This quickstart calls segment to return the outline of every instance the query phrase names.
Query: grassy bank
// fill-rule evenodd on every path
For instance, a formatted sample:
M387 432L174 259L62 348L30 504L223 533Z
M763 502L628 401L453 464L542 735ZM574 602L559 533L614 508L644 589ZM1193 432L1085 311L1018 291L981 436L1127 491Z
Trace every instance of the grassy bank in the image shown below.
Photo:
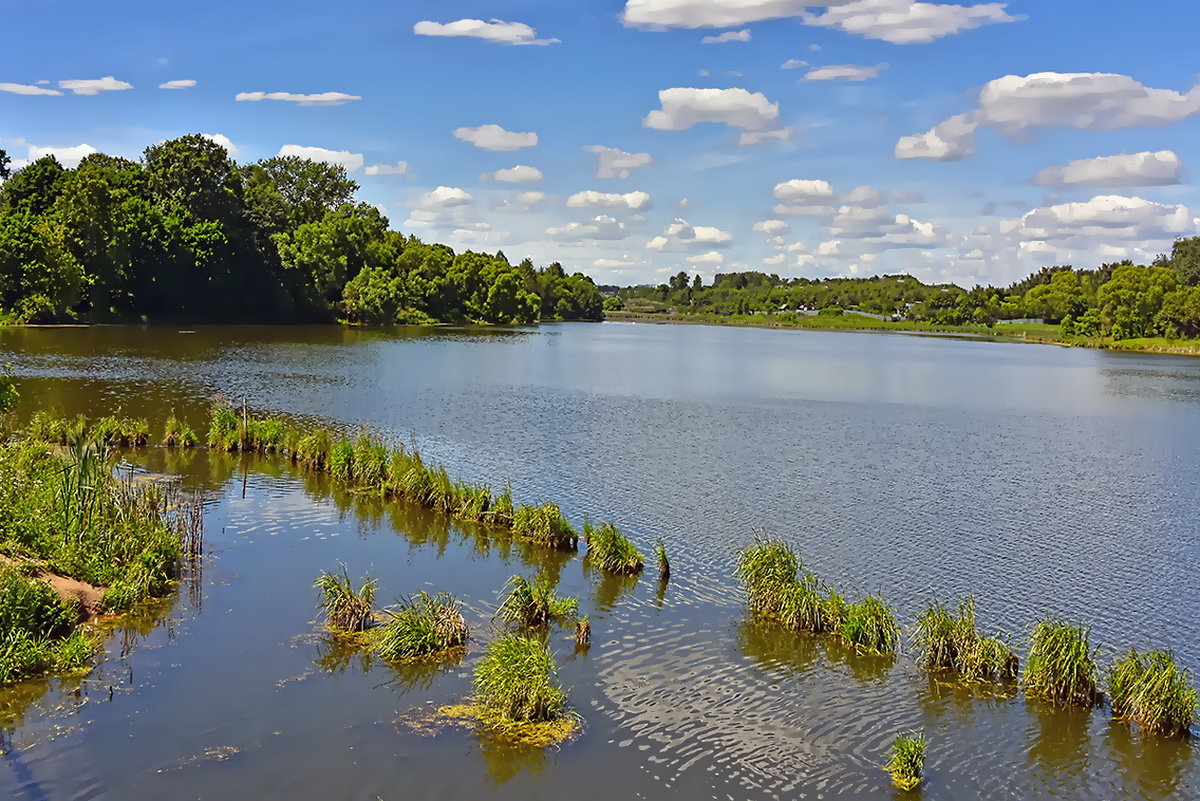
M1115 340L1111 337L1090 337L1064 336L1059 326L1041 323L1019 323L999 322L991 326L981 324L941 325L906 320L894 321L847 312L838 315L824 314L807 315L791 313L726 315L698 314L643 313L621 311L605 311L605 320L667 324L694 324L768 328L868 332L912 333L947 336L975 336L1035 343L1122 351L1200 356L1200 342L1193 340L1177 340L1158 337Z

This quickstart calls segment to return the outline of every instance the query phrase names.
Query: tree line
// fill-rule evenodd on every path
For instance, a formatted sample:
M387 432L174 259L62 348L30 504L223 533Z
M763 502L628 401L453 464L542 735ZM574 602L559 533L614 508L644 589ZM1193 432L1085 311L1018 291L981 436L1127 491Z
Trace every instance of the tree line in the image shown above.
M30 323L81 321L344 322L380 324L449 322L534 323L540 320L602 319L602 297L589 276L568 273L557 262L539 270L527 259L512 265L503 253L461 252L394 231L377 207L354 200L358 187L342 167L288 155L239 166L219 143L196 133L146 147L140 161L96 153L85 157L75 169L65 169L54 156L45 156L13 172L6 152L0 155L0 320Z
M1063 335L1089 338L1106 337L1118 340L1151 337L1181 339L1200 338L1200 236L1176 240L1170 254L1162 254L1147 266L1125 261L1091 269L1076 269L1070 266L1049 266L1007 287L977 286L969 290L952 284L925 284L908 275L885 275L866 278L782 279L778 275L755 272L716 274L711 287L682 271L659 286L606 287L605 308L701 314L733 315L805 310L852 310L941 325L983 324L1033 318L1061 326Z

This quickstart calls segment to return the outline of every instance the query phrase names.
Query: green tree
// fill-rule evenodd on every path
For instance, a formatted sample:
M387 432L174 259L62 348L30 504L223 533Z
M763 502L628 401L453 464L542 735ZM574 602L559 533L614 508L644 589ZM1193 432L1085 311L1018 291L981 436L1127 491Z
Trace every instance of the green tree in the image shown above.
M11 161L7 153L4 149L0 149L0 181L8 179L12 175L10 167Z
M58 195L66 171L53 155L47 155L22 168L5 181L2 188L3 200L3 208L12 213L27 212L36 216L44 214L52 207Z
M345 167L293 156L267 159L241 169L247 212L256 225L269 234L281 233L308 223L319 222L326 213L352 201L354 194L359 188L356 182L348 178Z
M1187 286L1195 286L1200 284L1200 237L1180 238L1174 242L1171 256L1166 262L1178 274L1180 282Z
M1111 279L1100 287L1097 296L1097 304L1101 312L1102 330L1116 339L1136 338L1153 335L1155 318L1162 307L1165 295L1178 287L1178 278L1174 270L1166 267L1144 267L1128 264L1115 267Z

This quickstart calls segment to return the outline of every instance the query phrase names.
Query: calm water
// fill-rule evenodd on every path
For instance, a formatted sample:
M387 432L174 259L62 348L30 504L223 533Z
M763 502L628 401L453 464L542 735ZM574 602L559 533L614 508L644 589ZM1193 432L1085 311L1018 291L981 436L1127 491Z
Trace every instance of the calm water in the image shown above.
M120 409L160 423L172 407L199 429L211 394L247 399L252 409L355 428L363 425L416 444L458 476L513 487L518 501L557 500L571 519L611 518L646 550L661 536L673 556L673 583L604 579L570 559L495 541L417 510L356 500L273 460L149 449L128 459L210 489L209 559L177 597L111 637L103 664L86 681L34 683L0 695L6 749L0 794L29 799L281 798L330 799L897 798L879 764L894 733L920 727L930 738L924 798L1200 798L1200 748L1195 741L1143 741L1102 712L1069 711L929 679L908 659L865 658L826 640L782 633L747 623L731 573L736 551L759 531L788 537L815 571L854 595L881 590L908 621L927 600L975 592L983 626L1023 637L1037 617L1050 613L1090 623L1104 663L1122 647L1170 646L1193 674L1200 674L1195 602L1200 588L1200 360L920 337L605 323L546 326L533 331L368 331L334 328L0 329L0 360L15 363L25 406L98 414ZM463 698L502 582L517 572L557 575L560 592L578 595L593 621L594 645L580 653L562 631L554 641L574 706L587 721L583 736L556 752L515 752L458 729L423 735L409 727L414 711ZM312 577L342 560L352 573L380 576L384 599L431 587L464 598L477 638L464 662L437 670L402 670L339 653L315 635Z

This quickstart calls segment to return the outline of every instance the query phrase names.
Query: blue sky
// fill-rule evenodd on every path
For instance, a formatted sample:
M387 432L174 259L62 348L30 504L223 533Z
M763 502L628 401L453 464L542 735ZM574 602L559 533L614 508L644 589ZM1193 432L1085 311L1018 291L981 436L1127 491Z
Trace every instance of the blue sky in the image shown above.
M344 163L361 186L360 197L385 209L394 227L423 238L583 270L602 283L659 282L680 269L704 275L747 268L805 277L909 272L924 280L1005 284L1049 263L1088 267L1123 258L1146 262L1180 236L1199 234L1200 199L1191 180L1200 157L1200 64L1191 41L1200 12L1184 2L1136 7L1108 2L913 3L906 0L843 0L828 6L805 6L803 0L581 0L570 3L493 0L428 4L367 2L226 3L105 6L74 1L0 1L7 35L0 57L0 145L17 161L54 151L68 165L92 149L135 158L148 143L193 131L215 136L243 163L289 151Z

